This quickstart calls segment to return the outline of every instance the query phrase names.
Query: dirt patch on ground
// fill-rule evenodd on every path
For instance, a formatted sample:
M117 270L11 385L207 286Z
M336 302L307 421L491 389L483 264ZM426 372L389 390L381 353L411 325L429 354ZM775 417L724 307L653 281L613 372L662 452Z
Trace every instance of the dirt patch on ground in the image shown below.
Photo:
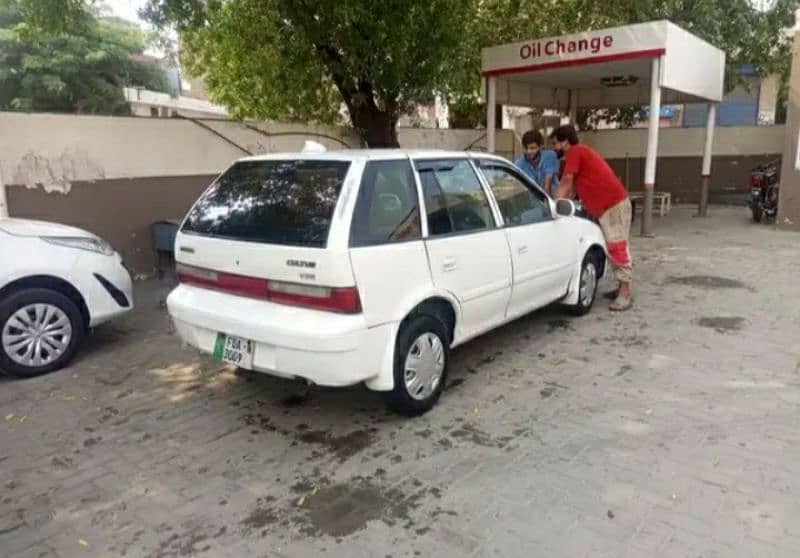
M548 322L548 332L551 333L555 331L561 330L572 331L573 328L569 321L565 319L555 319Z
M634 368L630 365L626 364L627 365L622 365L620 369L616 374L616 376L622 376L631 371Z
M243 519L240 523L245 533L259 532L269 527L278 522L279 516L273 505L275 501L274 497L269 496L262 498L258 498L256 507L248 516Z
M726 333L734 331L740 331L747 321L742 317L702 317L696 321L698 326L714 329L720 333Z
M494 437L488 433L478 428L474 424L465 423L449 433L451 437L460 440L469 442L475 445L486 447L503 448L515 438L508 436Z
M604 343L610 345L621 346L626 348L643 347L647 347L651 345L651 341L649 337L642 335L620 335L616 336L612 336L606 337L601 340Z
M690 276L672 276L666 279L666 284L697 287L707 289L740 289L755 290L751 287L740 281L723 277L707 275L694 275Z
M193 556L206 552L211 548L207 542L209 538L208 530L205 526L199 525L186 525L182 534L174 533L168 538L162 541L156 551L150 554L150 558L181 558Z
M304 424L298 425L294 430L276 424L271 418L260 413L251 413L242 415L241 419L245 425L268 432L274 432L295 440L294 445L301 443L321 446L341 462L345 461L361 452L374 443L373 434L378 430L373 428L357 430L341 435L335 434L329 431L317 430L309 430L308 426Z
M388 510L391 502L387 498L388 494L384 494L379 488L369 483L359 483L335 484L320 490L316 495L308 498L308 504L306 510L306 524L303 530L306 534L313 535L323 534L335 537L341 537L349 535L365 527L369 521L380 520Z
M296 436L298 440L305 443L322 445L326 447L341 461L345 461L350 458L359 453L371 445L373 441L371 434L366 430L356 430L344 435L337 436L325 431L314 430L300 433Z
M242 524L248 533L257 528L264 537L279 516L292 524L305 536L313 537L328 536L340 539L363 529L372 521L381 521L391 526L399 524L406 529L415 528L415 513L426 500L440 499L443 493L437 488L426 488L418 479L403 486L388 488L372 478L358 476L341 483L329 483L328 478L321 478L319 484L308 479L301 480L291 487L296 497L292 502L278 509L271 504L260 500L259 505ZM433 513L456 513L436 507Z

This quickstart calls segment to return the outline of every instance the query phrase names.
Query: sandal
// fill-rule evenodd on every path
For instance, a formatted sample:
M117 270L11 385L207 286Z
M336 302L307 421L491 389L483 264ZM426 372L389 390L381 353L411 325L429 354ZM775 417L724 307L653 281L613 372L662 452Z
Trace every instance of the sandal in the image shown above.
M629 310L632 306L632 299L618 296L614 301L609 307L609 310L615 312L623 312Z

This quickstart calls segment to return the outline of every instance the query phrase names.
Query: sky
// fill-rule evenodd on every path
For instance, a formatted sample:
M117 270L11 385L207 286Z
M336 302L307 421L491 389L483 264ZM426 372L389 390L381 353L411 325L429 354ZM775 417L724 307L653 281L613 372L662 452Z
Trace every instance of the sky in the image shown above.
M138 11L147 4L147 0L98 0L97 4L108 14L119 17L137 24L147 29L153 29L150 25L139 18ZM165 52L161 49L151 45L144 53L161 58L165 56ZM168 35L174 39L173 32Z
M147 2L147 0L101 0L101 2L111 9L112 13L117 16L130 21L140 23L141 21L139 18L137 13L139 9L143 8Z

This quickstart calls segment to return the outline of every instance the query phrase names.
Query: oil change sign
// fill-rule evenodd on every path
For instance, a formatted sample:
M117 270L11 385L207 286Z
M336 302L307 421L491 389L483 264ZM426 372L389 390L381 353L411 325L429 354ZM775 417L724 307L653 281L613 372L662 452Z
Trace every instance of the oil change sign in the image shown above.
M651 23L630 26L521 42L484 49L482 53L482 71L484 75L499 75L593 62L621 60L640 57L659 56L665 52L666 42L665 26Z

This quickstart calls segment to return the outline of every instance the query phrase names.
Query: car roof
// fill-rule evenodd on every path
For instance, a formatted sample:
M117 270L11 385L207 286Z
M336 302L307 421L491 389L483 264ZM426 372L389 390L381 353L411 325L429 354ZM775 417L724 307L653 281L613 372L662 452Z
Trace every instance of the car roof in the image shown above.
M483 152L440 150L409 149L393 148L395 149L368 149L334 150L319 152L289 152L254 155L238 159L238 161L302 160L358 161L375 160L387 160L411 158L416 159L465 158L471 157L476 158L489 158L504 162L508 160L499 156Z

